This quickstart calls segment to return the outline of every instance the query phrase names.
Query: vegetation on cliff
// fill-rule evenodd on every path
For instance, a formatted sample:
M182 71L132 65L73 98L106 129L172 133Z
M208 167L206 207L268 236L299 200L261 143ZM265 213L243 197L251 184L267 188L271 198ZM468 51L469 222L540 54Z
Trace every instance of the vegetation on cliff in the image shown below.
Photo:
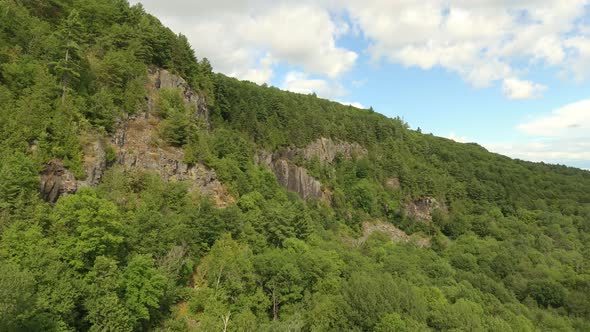
M572 168L519 161L491 153L476 144L463 144L413 131L403 121L308 95L297 94L213 74L208 60L196 58L185 37L173 33L138 5L130 7L125 0L4 0L0 4L0 331L347 331L590 331L590 172ZM235 200L221 207L210 197L192 189L187 181L164 181L159 173L118 166L116 148L106 145L102 154L108 167L97 186L84 187L51 203L42 199L39 176L49 163L81 181L88 176L85 165L90 158L83 148L89 139L113 137L122 119L147 113L158 118L158 148L182 152L182 163L211 168ZM321 184L321 196L304 199L282 187L275 173L259 159L265 153L283 160ZM183 78L206 101L207 119L195 115L181 90L161 90L150 96L148 69L163 68ZM362 146L362 153L325 158L321 155L291 153L313 147L318 141ZM362 235L371 223L390 225L370 229L394 230L399 238L409 238L403 232L428 241L395 241L380 230Z

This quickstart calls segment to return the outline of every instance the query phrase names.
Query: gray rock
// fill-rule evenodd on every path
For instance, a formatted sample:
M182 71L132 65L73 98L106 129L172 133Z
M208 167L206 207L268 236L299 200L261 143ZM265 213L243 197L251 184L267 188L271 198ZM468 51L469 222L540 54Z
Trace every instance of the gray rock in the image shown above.
M428 222L432 221L432 212L437 209L442 209L444 212L445 207L434 198L426 196L408 203L405 207L405 211L406 215L416 220Z
M312 197L317 198L321 198L324 196L321 188L321 184L318 180L307 174L307 170L304 168L293 164L284 159L280 159L272 163L271 168L273 172L276 176L279 183L288 190L296 192L304 199Z
M195 92L183 78L177 75L175 75L164 69L151 69L148 74L150 85L149 90L154 89L179 89L186 103L192 107L195 120L203 123L208 130L210 127L209 114L207 106L206 98ZM154 104L153 93L148 93L148 110L153 112Z
M101 136L94 136L92 141L89 142L84 148L84 164L86 179L78 182L78 187L89 186L97 186L102 178L103 175L107 168L105 144Z
M45 201L53 203L57 201L59 197L76 192L78 188L78 184L73 173L64 167L61 160L56 159L47 163L40 176L40 184L41 182L40 191L42 196Z
M112 138L112 143L117 146L117 164L128 170L136 169L157 172L163 180L168 182L185 181L189 184L189 189L198 191L203 194L213 196L219 206L224 206L234 201L226 189L219 181L215 171L201 164L190 165L183 162L184 154L183 149L166 145L158 136L158 127L160 119L152 115L145 116L137 115L129 118L119 128Z
M295 164L293 160L300 157L305 160L309 161L316 158L323 163L331 163L339 156L348 159L359 157L367 154L367 152L359 143L351 143L324 138L320 138L304 148L289 148L283 152L274 154L267 151L259 151L255 157L255 162L268 168L275 174L279 183L288 190L296 192L304 199L313 197L327 202L331 202L331 193L327 190L322 188L320 181L309 175L306 169Z

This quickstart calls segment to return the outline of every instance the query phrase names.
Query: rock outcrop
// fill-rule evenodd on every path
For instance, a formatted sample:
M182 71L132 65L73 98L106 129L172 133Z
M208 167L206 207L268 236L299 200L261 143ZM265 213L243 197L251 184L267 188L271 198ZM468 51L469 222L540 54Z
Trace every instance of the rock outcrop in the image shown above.
M282 152L276 153L271 153L264 151L260 151L255 157L255 163L268 167L275 175L279 183L288 190L296 192L304 199L313 198L320 199L329 203L331 202L331 195L330 191L322 187L320 181L309 175L305 168L297 165L293 161L299 158L308 161L316 159L323 163L332 163L339 155L343 158L350 159L366 155L367 151L362 146L357 143L351 143L324 138L320 138L304 148L289 148Z
M191 190L197 190L206 195L211 195L219 206L225 206L234 200L223 185L218 180L215 171L200 164L190 165L183 162L184 154L182 149L166 145L158 138L158 128L160 119L149 113L153 111L158 89L179 89L186 103L194 107L194 118L209 127L209 117L205 98L193 91L184 79L163 69L151 69L148 73L149 80L146 86L148 107L148 112L137 114L120 120L114 135L107 139L97 134L93 134L83 137L83 144L85 179L77 180L72 172L65 168L60 160L53 160L47 164L40 176L42 197L47 201L54 202L62 195L75 192L79 188L85 186L95 186L99 184L108 166L107 149L112 149L116 154L115 163L119 164L126 169L137 169L157 172L164 181L188 181Z
M104 138L98 135L93 135L87 139L89 141L83 146L84 157L83 161L86 178L83 180L78 182L78 187L89 186L97 186L100 182L104 173L107 168L106 147L106 143Z
M322 191L321 184L317 179L307 174L307 170L292 163L284 159L280 159L271 163L270 167L277 178L278 182L288 190L298 193L304 200L312 197L322 199L329 201L330 198L326 192Z
M433 197L423 197L419 199L412 201L405 206L405 211L406 215L414 219L422 221L431 222L432 220L432 211L439 209L445 210L444 206L440 203Z
M417 234L409 235L402 230L393 225L394 224L386 223L378 220L373 222L367 221L363 223L362 228L363 233L360 238L356 239L350 238L345 238L345 241L356 247L362 246L371 235L377 232L384 234L392 241L398 243L411 243L419 247L430 247L431 243L430 238Z
M341 156L346 159L350 159L366 155L367 153L366 149L356 142L351 143L342 141L337 141L327 138L320 138L315 141L303 149L299 149L299 152L305 160L311 160L315 158L324 163L331 163L335 160L337 156Z
M184 154L182 149L164 144L158 135L159 118L146 113L141 115L133 116L122 122L112 139L116 152L116 162L126 169L139 169L157 172L164 181L188 181L190 190L197 190L206 195L211 195L219 206L225 206L234 201L226 189L218 180L215 171L201 164L189 165L183 162Z
M56 202L60 196L73 193L78 189L78 183L75 178L74 174L64 167L62 161L57 159L54 159L47 163L40 176L40 192L44 200L52 203Z
M177 75L175 75L164 69L150 69L148 73L149 82L147 87L148 93L148 112L153 112L155 102L154 98L156 90L163 89L179 89L186 103L192 107L194 111L194 116L195 120L200 121L205 125L207 129L210 128L209 114L205 97L202 96L195 92L183 78Z
M298 158L308 161L315 159L322 163L331 163L339 156L345 159L351 159L363 156L367 154L367 150L359 144L355 142L351 143L321 137L304 148L288 148L287 150L280 154L280 157L291 160Z

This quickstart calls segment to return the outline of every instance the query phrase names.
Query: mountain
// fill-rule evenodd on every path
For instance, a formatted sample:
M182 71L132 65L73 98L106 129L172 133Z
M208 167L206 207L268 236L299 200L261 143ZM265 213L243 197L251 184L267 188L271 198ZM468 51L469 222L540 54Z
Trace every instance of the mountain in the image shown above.
M293 93L216 74L207 59L198 59L186 38L169 30L139 5L131 6L124 0L7 0L0 2L0 298L0 331L509 331L590 331L590 172L563 166L519 161L489 152L475 144L464 144L414 131L403 120L387 118L371 109L360 109L307 95Z

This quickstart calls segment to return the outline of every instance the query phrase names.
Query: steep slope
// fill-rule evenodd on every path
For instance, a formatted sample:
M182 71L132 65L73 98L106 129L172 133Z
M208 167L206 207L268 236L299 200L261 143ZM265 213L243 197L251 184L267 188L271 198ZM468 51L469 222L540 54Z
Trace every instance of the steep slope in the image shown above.
M401 120L307 95L298 94L214 74L207 59L197 60L185 37L172 32L138 6L120 0L0 1L0 278L0 331L222 331L396 331L570 331L590 328L590 172L562 166L525 162L490 153L476 144L463 144L413 131Z

